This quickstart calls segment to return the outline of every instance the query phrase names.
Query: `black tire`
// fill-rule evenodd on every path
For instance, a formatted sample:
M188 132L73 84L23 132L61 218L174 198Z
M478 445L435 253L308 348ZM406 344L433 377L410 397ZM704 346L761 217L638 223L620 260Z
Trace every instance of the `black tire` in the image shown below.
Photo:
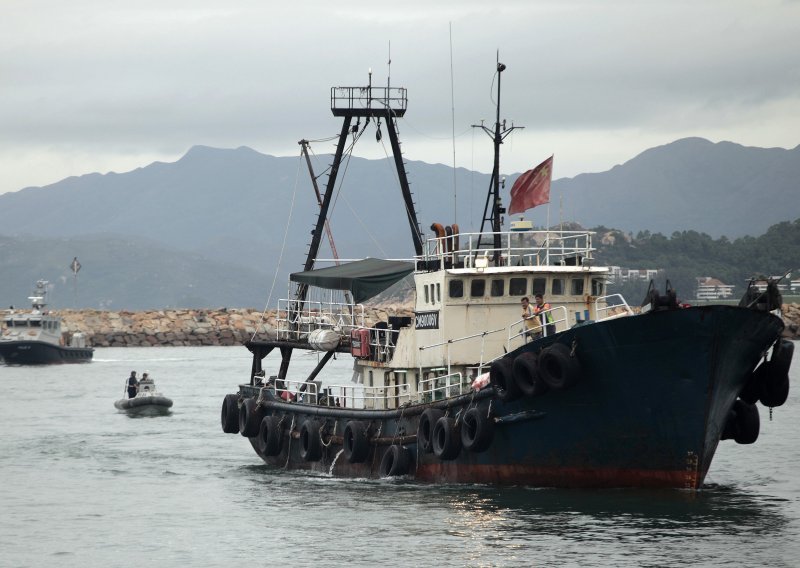
M314 462L319 460L322 455L322 443L320 435L320 423L312 419L308 419L302 425L300 431L300 454L302 459L309 462Z
M513 360L509 357L504 357L493 362L490 367L490 384L492 384L498 397L504 402L510 402L517 399L521 396L521 392L514 380L513 373Z
M221 423L223 432L234 434L239 433L239 413L238 402L239 396L236 394L229 394L224 397L221 412Z
M542 379L539 373L538 366L538 355L533 352L526 352L521 354L514 360L512 373L514 381L518 389L526 396L536 396L544 393L548 390L548 386Z
M252 398L246 398L243 402L239 410L239 430L242 436L250 438L258 435L261 422L265 414L263 407L257 405L256 400Z
M453 460L458 456L461 450L461 438L459 430L453 418L448 416L442 416L436 423L433 430L433 452L440 460Z
M406 475L410 471L411 459L411 453L406 446L392 445L386 451L381 461L379 470L381 477L390 477Z
M488 449L492 442L494 434L494 427L495 423L493 418L487 416L486 410L475 407L470 409L465 413L461 423L460 433L462 445L467 451L476 452L482 452Z
M723 430L721 434L721 440L734 439L736 436L738 431L737 414L735 410L731 409L728 414Z
M794 342L785 339L782 339L777 347L773 352L770 362L772 363L773 373L778 376L788 375L789 370L793 356L794 350Z
M366 425L360 421L348 421L343 432L343 449L344 457L351 463L361 463L365 461L369 452L369 444Z
M760 432L760 421L759 412L757 406L753 404L748 404L738 399L734 404L734 409L736 413L736 420L737 426L734 438L737 443L742 444L753 444L757 439Z
M581 373L580 364L576 357L570 356L570 348L561 343L556 343L543 350L539 357L539 373L543 381L553 390L564 390L572 387L578 382Z
M261 422L258 437L258 447L260 452L266 456L274 456L280 453L282 446L282 429L280 425L281 421L276 415L270 415L264 417Z
M421 416L418 424L417 435L417 442L420 449L423 453L429 453L433 452L433 431L436 423L444 415L444 411L434 408L429 408L424 411Z
M781 406L787 401L790 387L790 383L788 375L780 376L770 375L765 382L760 383L759 401L766 407L773 408Z
M749 404L753 404L757 402L759 398L761 389L761 385L766 379L764 372L762 369L763 365L757 368L751 375L743 388L739 394L740 399Z

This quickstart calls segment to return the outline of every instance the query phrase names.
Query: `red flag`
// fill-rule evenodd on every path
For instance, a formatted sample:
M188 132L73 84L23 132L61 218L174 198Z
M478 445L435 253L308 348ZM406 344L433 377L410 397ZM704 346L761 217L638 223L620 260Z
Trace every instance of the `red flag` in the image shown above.
M542 204L549 203L553 155L533 169L522 174L515 182L510 190L511 200L509 211L509 215L522 212Z

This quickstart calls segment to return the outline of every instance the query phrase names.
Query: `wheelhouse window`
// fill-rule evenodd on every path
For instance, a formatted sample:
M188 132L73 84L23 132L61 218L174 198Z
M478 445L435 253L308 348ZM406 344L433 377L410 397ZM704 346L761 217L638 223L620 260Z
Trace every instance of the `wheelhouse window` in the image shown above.
M540 294L544 295L546 291L546 278L538 277L533 279L533 283L531 291L533 295Z
M464 294L464 288L462 280L450 280L449 285L449 289L448 293L450 298L462 298Z
M436 283L436 294L437 300L440 304L441 302L441 287L440 283Z
M514 296L523 296L527 294L527 278L511 278L509 284L509 295Z
M604 283L603 279L599 278L592 278L591 283L591 294L595 296L600 296L604 295Z
M429 289L427 285L423 285L424 291L425 304L429 303Z
M564 295L565 291L565 282L563 278L554 278L552 282L552 286L551 293L553 295Z
M505 291L505 281L502 279L493 279L491 282L491 286L490 293L492 297L499 297L504 295Z
M471 288L470 293L471 297L483 297L485 294L485 279L473 279L471 282Z
M584 278L578 279L571 279L571 295L583 295L584 291Z

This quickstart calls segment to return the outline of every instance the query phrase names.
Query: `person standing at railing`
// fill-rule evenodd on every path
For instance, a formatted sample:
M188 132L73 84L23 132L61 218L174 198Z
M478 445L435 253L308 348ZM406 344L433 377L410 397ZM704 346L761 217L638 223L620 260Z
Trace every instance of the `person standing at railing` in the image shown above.
M526 338L535 339L542 336L542 326L540 321L529 304L529 297L523 297L521 301L522 309L522 320L524 321L525 329Z
M543 295L538 292L535 296L536 305L533 308L533 313L539 320L541 324L545 329L545 334L547 337L556 333L556 328L551 310L552 309L550 304L544 302Z

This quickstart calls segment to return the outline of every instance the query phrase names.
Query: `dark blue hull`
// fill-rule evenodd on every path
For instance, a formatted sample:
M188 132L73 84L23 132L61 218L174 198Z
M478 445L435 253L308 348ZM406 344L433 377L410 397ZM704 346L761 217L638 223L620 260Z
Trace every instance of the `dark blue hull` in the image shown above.
M38 365L68 363L84 363L92 360L94 350L90 348L64 347L40 341L15 341L11 342L0 343L0 359L4 360L6 364L25 365Z
M355 477L376 477L384 454L392 444L406 446L413 463L406 474L416 479L433 482L515 484L570 487L700 487L708 471L732 407L765 351L779 338L783 325L781 319L767 313L729 306L708 306L658 312L583 325L538 341L509 354L509 358L562 342L579 361L580 377L573 387L503 403L491 386L481 392L439 402L385 411L370 411L307 406L271 400L264 404L265 412L284 417L285 439L278 456L262 455L257 438L249 438L257 452L270 464ZM493 440L484 452L462 450L453 459L442 459L422 450L415 435L422 411L436 406L458 420L471 406L494 418ZM369 453L363 462L351 463L341 455L343 427L350 419L369 423L372 434ZM323 425L323 451L318 460L303 459L298 430L311 417ZM240 390L244 398L257 395L259 389L244 384Z

